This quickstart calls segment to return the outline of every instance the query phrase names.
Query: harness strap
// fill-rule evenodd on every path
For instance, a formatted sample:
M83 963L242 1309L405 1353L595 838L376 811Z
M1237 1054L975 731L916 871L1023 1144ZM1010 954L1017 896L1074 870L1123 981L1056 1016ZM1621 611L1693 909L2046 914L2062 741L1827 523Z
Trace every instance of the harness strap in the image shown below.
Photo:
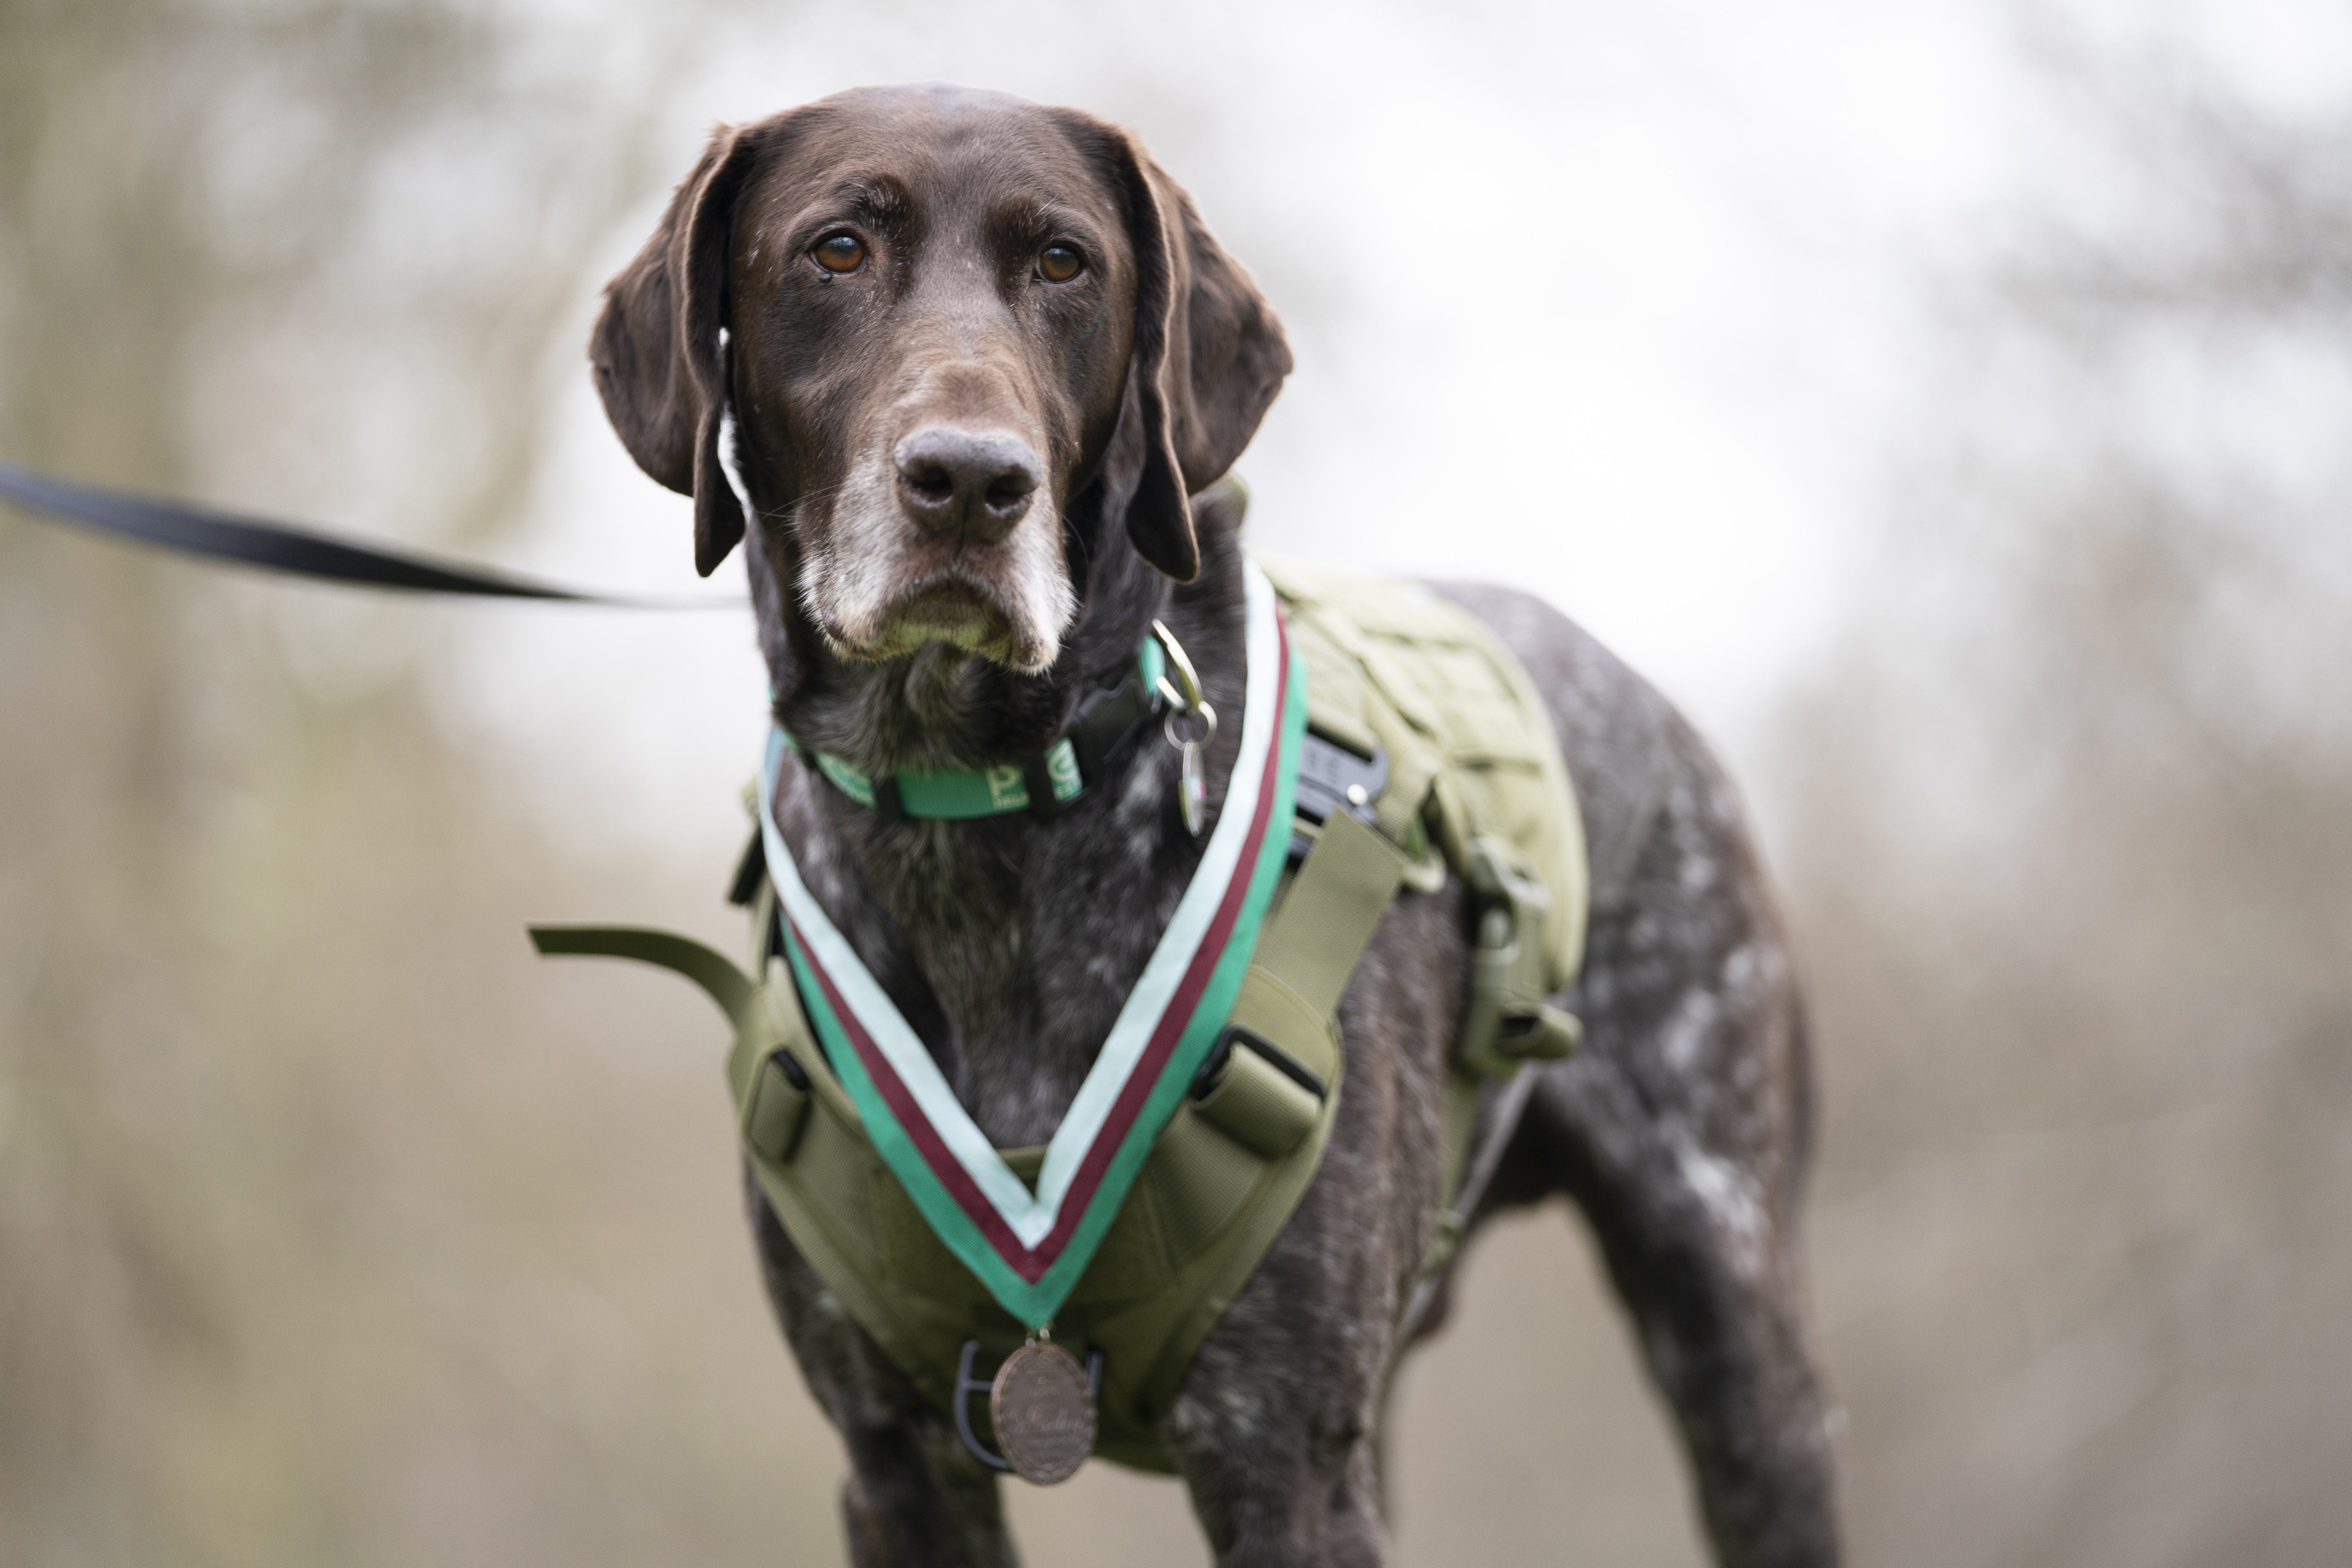
M1345 1067L1333 1013L1347 978L1395 892L1408 860L1376 831L1343 811L1332 814L1264 929L1231 1016L1221 1050L1156 1142L1135 1189L1084 1280L1056 1317L1056 1340L1103 1354L1101 1455L1146 1468L1169 1468L1151 1425L1168 1407L1199 1345L1244 1287L1311 1184L1336 1117ZM761 947L763 986L701 942L637 927L536 926L531 933L541 953L624 956L677 971L704 989L736 1025L726 1070L744 1146L768 1201L801 1252L891 1358L943 1410L952 1406L960 1350L973 1339L995 1356L1020 1343L1019 1327L924 1228L877 1153L810 1028L789 968ZM753 900L758 930L769 931L773 892L762 885ZM1041 1151L1010 1151L1005 1160L1032 1181Z
M1150 1470L1171 1468L1157 1431L1200 1344L1242 1292L1312 1184L1336 1120L1346 1066L1335 1010L1356 963L1400 886L1433 893L1452 872L1466 884L1473 940L1467 998L1446 1090L1446 1163L1423 1273L1403 1306L1407 1335L1424 1325L1466 1222L1485 1199L1538 1081L1538 1065L1575 1048L1578 1025L1551 1003L1575 977L1587 901L1581 826L1540 698L1507 648L1459 610L1423 593L1298 576L1280 584L1294 656L1308 666L1316 733L1303 738L1289 858L1297 868L1263 922L1224 1023L1054 1320L1055 1341L1101 1359L1099 1456ZM793 971L777 959L776 894L757 853L739 866L733 897L751 907L760 985L697 943L648 946L625 933L560 935L541 951L603 952L647 959L695 977L738 1022L727 1071L748 1162L770 1209L849 1315L940 1409L954 1413L976 1365L1018 1347L1024 1328L940 1237L882 1155L810 1026ZM1134 679L1091 695L1066 731L1087 782L1101 777L1089 752L1131 744L1139 716ZM996 1151L1005 1170L1034 1192L1046 1149ZM1041 803L1052 785L1038 756L1012 770ZM871 780L877 811L904 805L899 778Z
M1406 864L1402 853L1352 814L1342 811L1329 815L1271 928L1260 939L1255 964L1279 977L1307 1010L1323 1018L1334 1014L1348 980L1395 892Z
M673 970L698 984L739 1029L746 1027L756 986L731 961L699 942L653 928L564 924L536 924L528 928L537 952L543 956L582 955L626 958Z

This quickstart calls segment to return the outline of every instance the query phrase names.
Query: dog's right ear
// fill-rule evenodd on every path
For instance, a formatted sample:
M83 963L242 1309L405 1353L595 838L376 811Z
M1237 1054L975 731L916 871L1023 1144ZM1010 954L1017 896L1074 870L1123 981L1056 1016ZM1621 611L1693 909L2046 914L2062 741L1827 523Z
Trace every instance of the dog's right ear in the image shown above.
M742 129L720 126L696 166L674 195L660 223L637 257L609 283L589 350L595 381L609 418L632 458L656 481L695 499L696 566L708 576L742 538L746 521L719 455L728 373L718 340L727 321L727 275L735 205L761 148L763 126Z
M1177 583L1193 580L1201 562L1190 499L1224 474L1248 443L1294 363L1278 319L1249 274L1213 237L1188 196L1127 132L1076 111L1063 111L1066 122L1102 149L1124 202L1136 268L1136 314L1129 385L1107 464L1112 492L1125 494L1124 520L1130 541L1146 561Z

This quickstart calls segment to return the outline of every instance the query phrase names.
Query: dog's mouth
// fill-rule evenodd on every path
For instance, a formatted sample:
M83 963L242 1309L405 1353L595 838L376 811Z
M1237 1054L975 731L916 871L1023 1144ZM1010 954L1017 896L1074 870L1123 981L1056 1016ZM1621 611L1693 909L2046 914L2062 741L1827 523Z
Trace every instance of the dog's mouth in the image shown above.
M1017 666L1034 661L1034 653L1020 645L1012 611L991 586L952 568L920 579L895 596L875 621L871 635L857 638L835 629L834 638L840 651L856 659L878 661L910 653L931 642L944 642L1002 663Z
M877 467L841 503L802 519L803 556L798 596L835 657L862 664L891 660L940 642L1018 671L1034 674L1051 666L1077 605L1063 555L1057 510L1042 491L1008 535L985 544L927 536L898 515L894 493Z
M1010 658L1013 634L1010 612L992 590L959 574L919 584L895 602L885 620L886 635L895 640L945 641L999 658Z
M904 596L892 607L891 619L917 626L936 626L948 635L975 623L1004 622L1004 609L984 590L964 578L951 577L916 589Z

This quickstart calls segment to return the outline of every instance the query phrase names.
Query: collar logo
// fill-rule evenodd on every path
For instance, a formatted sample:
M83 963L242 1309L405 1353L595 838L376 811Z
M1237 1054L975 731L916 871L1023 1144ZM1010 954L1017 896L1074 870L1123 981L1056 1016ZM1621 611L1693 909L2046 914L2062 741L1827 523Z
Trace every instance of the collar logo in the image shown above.
M1150 1152L1229 1016L1284 862L1307 710L1304 668L1291 658L1271 585L1254 563L1245 565L1247 692L1238 755L1216 824L1182 899L1050 1142L1034 1192L1006 1163L954 1096L933 1058L809 891L774 821L772 803L788 741L772 731L761 775L761 809L764 853L782 912L787 955L811 1023L874 1144L933 1230L1016 1319L1034 1329L1045 1325L1082 1277ZM989 770L992 794L1003 772L1023 787L1019 768Z
M1081 782L1075 750L1068 745L1055 747L1047 752L1046 764L1049 780L1058 799L1066 799L1076 793Z
M1000 812L1026 808L1030 803L1023 772L1017 765L998 763L986 768L984 773L992 808Z

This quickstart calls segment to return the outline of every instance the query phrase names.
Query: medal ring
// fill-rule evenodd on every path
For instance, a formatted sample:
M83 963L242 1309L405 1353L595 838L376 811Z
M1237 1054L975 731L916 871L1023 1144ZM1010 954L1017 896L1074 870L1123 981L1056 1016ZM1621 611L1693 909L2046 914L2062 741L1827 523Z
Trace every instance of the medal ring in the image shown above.
M1217 728L1217 719L1213 709L1204 700L1189 711L1182 710L1171 710L1163 719L1163 736L1169 744L1181 750L1190 747L1204 746L1214 738ZM1180 732L1180 721L1196 719L1202 723L1199 733L1188 736Z

